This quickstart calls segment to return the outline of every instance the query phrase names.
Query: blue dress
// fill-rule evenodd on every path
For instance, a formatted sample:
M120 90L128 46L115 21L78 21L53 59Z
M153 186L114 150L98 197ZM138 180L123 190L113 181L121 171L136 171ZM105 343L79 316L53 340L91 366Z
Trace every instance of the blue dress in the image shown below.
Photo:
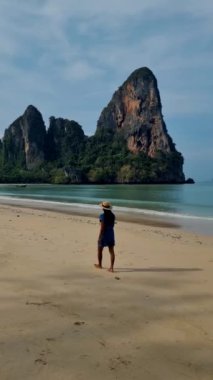
M114 229L115 217L113 213L112 212L113 217L111 221L110 222L106 220L104 213L99 216L99 221L104 223L104 229L102 237L99 239L98 244L99 247L111 247L115 245Z

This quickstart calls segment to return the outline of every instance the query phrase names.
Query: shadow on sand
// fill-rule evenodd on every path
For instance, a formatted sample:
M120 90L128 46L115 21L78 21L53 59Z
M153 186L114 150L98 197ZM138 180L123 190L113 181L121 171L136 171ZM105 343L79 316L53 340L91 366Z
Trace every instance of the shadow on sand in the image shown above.
M115 272L188 272L197 271L201 271L204 269L200 268L182 268L176 267L178 268L172 267L149 267L147 268L117 268L116 267Z

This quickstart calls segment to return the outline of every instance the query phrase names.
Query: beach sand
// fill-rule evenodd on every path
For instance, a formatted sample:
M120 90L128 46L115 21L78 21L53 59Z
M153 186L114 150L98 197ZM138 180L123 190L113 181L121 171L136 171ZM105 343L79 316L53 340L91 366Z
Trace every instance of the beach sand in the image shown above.
M106 249L104 253L104 269L100 270L93 267L96 260L96 244L99 227L98 219L90 216L76 215L4 205L0 205L0 269L1 273L0 300L0 380L89 380L140 380L213 380L213 237L200 235L173 228L118 221L115 228L116 238L116 260L114 273L108 273L109 255Z

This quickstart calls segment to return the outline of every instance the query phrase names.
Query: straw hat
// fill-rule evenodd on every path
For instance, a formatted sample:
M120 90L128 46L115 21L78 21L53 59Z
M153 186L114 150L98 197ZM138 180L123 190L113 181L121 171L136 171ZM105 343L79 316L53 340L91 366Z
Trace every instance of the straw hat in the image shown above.
M100 207L101 206L103 210L111 210L112 209L112 205L108 202L106 201L102 201L104 202L100 203Z

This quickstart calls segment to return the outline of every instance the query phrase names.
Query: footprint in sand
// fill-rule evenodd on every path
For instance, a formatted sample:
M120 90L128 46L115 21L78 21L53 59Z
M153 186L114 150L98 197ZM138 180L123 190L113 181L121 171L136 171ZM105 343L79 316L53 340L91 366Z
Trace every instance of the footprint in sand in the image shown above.
M119 356L115 358L111 358L110 361L109 366L110 370L116 370L118 367L123 366L127 367L132 364L131 360L124 358L120 356Z
M85 322L83 321L78 321L74 322L74 325L76 325L80 326L85 324Z
M48 363L46 356L49 354L51 354L51 351L49 350L42 350L39 354L39 358L35 359L35 361L34 361L36 364L47 365Z
M49 337L45 339L49 342L53 342L56 341L56 338L52 337Z
M47 363L44 359L40 358L39 358L35 360L35 363L38 364L47 365Z
M98 341L98 342L101 346L106 347L106 343L103 341Z

